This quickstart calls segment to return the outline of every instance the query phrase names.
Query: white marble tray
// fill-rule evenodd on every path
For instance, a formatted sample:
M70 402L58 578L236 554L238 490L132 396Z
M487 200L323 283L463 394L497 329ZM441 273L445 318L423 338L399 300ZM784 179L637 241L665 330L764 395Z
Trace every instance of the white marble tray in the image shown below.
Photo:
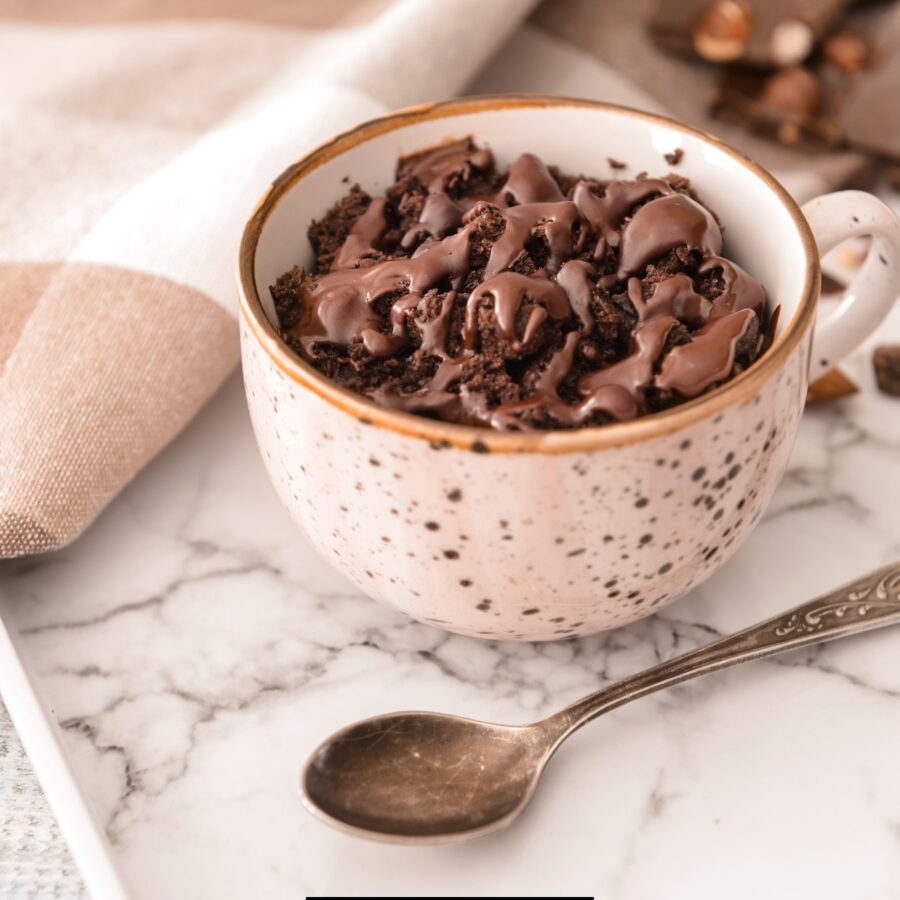
M115 875L104 867L102 841L91 833L77 795L85 794L111 845L113 859L133 897L294 897L306 894L584 894L608 897L895 897L900 879L900 629L874 634L721 673L638 702L585 729L559 752L527 816L511 831L464 846L410 850L360 842L319 825L300 807L295 787L302 758L327 733L350 720L392 708L432 708L510 722L527 721L616 678L811 597L900 554L900 403L875 392L865 351L847 367L864 388L858 397L807 415L791 469L764 521L730 565L709 583L655 618L597 638L547 645L496 645L442 634L362 598L315 556L281 511L258 460L237 378L163 456L152 464L76 545L55 555L0 567L2 617L14 628L42 700L60 723L65 758L56 755L23 676L17 685L19 727L97 897L116 896ZM878 337L900 341L900 308Z

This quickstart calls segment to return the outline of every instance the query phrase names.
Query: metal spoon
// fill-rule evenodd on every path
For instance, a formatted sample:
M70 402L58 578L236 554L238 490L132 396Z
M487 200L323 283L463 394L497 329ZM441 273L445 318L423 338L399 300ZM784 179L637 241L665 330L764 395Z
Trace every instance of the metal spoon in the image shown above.
M397 712L366 719L335 733L315 750L301 773L301 798L310 811L325 822L358 836L400 843L431 844L469 839L506 827L520 815L532 797L546 763L563 741L583 724L627 702L698 675L746 661L900 622L900 561L776 617L651 668L590 695L538 723L521 726L500 725L431 712Z

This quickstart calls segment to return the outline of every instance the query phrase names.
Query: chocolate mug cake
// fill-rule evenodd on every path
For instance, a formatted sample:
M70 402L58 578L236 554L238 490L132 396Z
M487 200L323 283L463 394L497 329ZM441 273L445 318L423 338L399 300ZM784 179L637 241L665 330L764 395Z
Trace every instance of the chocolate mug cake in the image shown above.
M357 186L308 229L316 260L312 272L297 266L271 286L283 339L322 374L381 405L447 421L506 431L573 428L625 421L679 404L709 391L751 365L763 351L767 294L756 280L722 253L724 231L714 212L703 205L686 179L676 175L607 180L563 174L529 152L521 154L505 172L498 169L492 154L468 138L401 158L394 181L383 196L371 197Z

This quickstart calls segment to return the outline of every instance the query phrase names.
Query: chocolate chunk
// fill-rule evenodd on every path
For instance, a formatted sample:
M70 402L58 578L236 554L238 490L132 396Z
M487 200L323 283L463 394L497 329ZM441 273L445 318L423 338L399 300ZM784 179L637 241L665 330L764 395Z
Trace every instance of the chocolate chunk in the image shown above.
M887 394L900 397L900 345L885 345L875 348L873 355L873 363L877 385L880 390Z
M356 186L309 230L317 261L314 273L295 266L271 287L283 339L323 374L387 407L447 421L504 430L561 429L623 421L686 401L739 373L760 356L766 316L765 291L749 274L723 256L721 225L680 176L603 181L560 173L529 152L518 157L506 171L499 171L491 156L468 138L405 157L384 196L372 198Z
M859 389L856 384L852 381L839 369L832 369L809 385L807 396L807 405L821 405L857 393Z
M841 294L845 289L846 285L824 273L822 275L820 292L821 296L831 296Z

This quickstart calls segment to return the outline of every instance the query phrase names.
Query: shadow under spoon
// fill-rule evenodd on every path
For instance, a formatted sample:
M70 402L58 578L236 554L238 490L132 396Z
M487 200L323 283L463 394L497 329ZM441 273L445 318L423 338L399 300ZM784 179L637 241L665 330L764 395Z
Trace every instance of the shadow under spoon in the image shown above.
M301 797L312 814L338 828L363 837L400 843L440 843L469 839L506 827L522 813L534 792L547 761L566 738L587 722L632 700L699 675L750 660L900 622L900 563L894 563L792 610L639 673L592 694L538 722L523 726L495 724L431 712L397 712L369 718L336 732L316 749L305 765L301 779Z

